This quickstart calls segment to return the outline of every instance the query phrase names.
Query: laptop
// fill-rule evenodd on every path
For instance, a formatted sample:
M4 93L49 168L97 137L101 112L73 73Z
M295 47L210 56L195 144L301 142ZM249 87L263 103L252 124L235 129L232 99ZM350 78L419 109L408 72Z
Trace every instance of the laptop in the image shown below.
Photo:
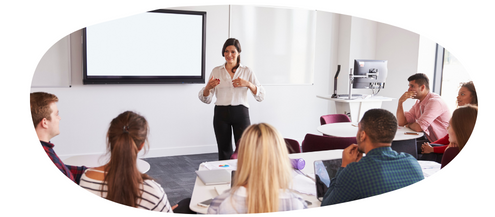
M321 201L322 201L324 194L325 196L326 191L330 185L331 179L335 177L338 169L340 168L342 163L342 159L340 158L341 159L322 160L318 160L314 161L315 178L316 196L320 202Z
M205 185L210 185L229 184L231 181L231 174L230 170L220 169L216 169L214 170L203 170L195 171L197 175Z

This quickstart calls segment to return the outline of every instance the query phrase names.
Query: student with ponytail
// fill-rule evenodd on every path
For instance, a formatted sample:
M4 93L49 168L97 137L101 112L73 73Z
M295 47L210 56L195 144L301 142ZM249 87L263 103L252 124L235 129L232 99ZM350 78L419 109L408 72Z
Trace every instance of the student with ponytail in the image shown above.
M126 111L112 120L107 135L107 151L110 155L110 160L106 165L94 168L87 169L81 178L80 186L97 195L117 203L133 207L155 211L164 212L173 212L163 188L156 182L151 179L148 175L140 173L136 163L138 153L147 143L147 137L149 130L148 123L144 117L131 111Z

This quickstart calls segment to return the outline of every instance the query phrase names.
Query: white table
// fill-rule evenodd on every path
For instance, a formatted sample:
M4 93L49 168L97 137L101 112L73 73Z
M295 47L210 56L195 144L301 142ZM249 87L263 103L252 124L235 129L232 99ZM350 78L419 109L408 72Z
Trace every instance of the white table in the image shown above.
M213 186L208 186L204 185L202 181L197 177L196 178L195 185L193 191L190 204L190 209L198 213L206 214L208 208L203 207L196 205L200 202L218 196L218 194L215 189L216 186L226 189L230 189L230 184L217 185ZM342 158L342 149L339 150L332 150L312 152L299 153L289 154L289 158L293 159L302 158L305 160L305 167L300 171L313 177L314 173L314 161L319 160L338 159ZM423 171L425 178L432 175L440 169L440 164L436 162L432 161L418 161ZM307 207L309 208L316 207L320 207L321 203L316 197L315 195L304 194L300 194L304 199L313 203ZM224 163L233 164L237 165L237 159L232 160L216 161L211 163L226 164ZM199 170L203 170L207 169L202 163L199 167Z
M305 161L305 167L301 171L307 174L314 174L314 161L316 160L337 159L342 158L342 150L331 150L327 151L310 152L302 153L296 153L288 155L292 159L303 158ZM218 194L215 189L215 186L208 186L204 185L202 181L196 176L196 180L191 199L190 205L190 209L198 213L206 213L208 208L206 208L196 205L200 202L218 196ZM308 207L320 207L321 202L313 195L300 194L304 199L313 203ZM230 184L224 184L222 185L215 185L223 188L230 188ZM235 162L238 160L227 160L223 161L217 161L227 163L231 162ZM198 170L203 170L208 169L204 166L200 165Z
M418 158L416 139L421 137L425 134L422 132L416 132L406 127L398 127L397 131L392 144L392 149L398 152L403 152L408 153L412 155L416 158ZM339 123L333 123L322 125L317 127L317 130L323 134L338 137L356 137L356 135L358 130L357 123L347 122L343 122ZM413 133L411 134L405 134L407 133Z
M348 97L336 98L332 98L331 95L317 95L317 97L324 99L330 100L335 102L337 114L346 114L350 116L352 122L358 122L362 117L367 110L374 108L381 108L382 102L387 101L392 101L393 98L378 96L373 96L367 95L369 96L358 97L354 99L349 100Z
M72 156L68 158L63 160L63 163L69 165L77 166L96 167L104 165L109 161L108 155L90 154L88 155L82 155ZM147 162L143 160L138 158L137 160L137 164L138 170L142 173L146 173L150 168L150 164Z
M342 122L338 123L332 123L319 126L317 128L318 131L323 134L338 137L355 137L357 133L358 129L358 124L350 122ZM394 141L398 141L414 139L418 138L423 136L424 132L416 132L406 127L398 127L395 137L394 136ZM416 135L405 134L406 132L411 133L415 133Z

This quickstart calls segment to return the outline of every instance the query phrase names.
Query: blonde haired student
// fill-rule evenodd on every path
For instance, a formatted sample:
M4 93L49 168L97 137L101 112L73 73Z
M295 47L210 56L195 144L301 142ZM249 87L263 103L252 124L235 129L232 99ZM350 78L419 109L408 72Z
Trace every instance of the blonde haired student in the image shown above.
M212 202L208 210L208 214L223 214L260 213L295 210L308 208L306 202L299 196L290 190L292 183L292 169L288 155L288 151L284 139L274 127L265 123L250 125L242 135L239 146L237 169L234 179L233 187L228 191L216 197Z

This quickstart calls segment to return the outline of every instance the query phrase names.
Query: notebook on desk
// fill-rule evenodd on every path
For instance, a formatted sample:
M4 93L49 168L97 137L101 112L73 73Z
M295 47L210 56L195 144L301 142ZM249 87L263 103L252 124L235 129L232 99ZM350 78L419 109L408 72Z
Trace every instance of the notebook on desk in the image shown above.
M340 168L342 163L342 159L332 159L330 160L318 160L314 161L315 178L316 196L318 200L322 201L324 194L325 196L326 191L330 185L331 179L335 177L338 169Z
M215 169L217 170L203 170L195 171L197 175L202 181L205 185L214 185L225 184L229 184L231 180L231 174L229 170L219 169Z

